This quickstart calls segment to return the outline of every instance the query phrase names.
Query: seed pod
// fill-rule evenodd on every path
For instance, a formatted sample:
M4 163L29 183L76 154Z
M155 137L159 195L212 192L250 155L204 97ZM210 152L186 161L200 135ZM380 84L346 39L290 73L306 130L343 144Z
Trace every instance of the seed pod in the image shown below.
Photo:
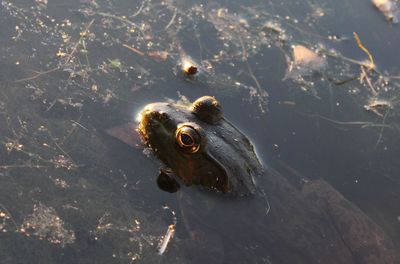
M182 68L185 74L190 75L195 75L198 71L198 69L196 65L189 59L184 59L182 63Z

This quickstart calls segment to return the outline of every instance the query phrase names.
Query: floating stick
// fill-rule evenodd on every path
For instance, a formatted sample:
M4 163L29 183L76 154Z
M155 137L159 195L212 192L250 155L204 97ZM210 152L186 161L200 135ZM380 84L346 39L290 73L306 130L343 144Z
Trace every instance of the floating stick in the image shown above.
M160 243L158 247L157 252L160 255L162 255L165 251L169 243L173 237L175 230L175 228L173 224L172 224L170 225L169 225L168 229L163 239Z

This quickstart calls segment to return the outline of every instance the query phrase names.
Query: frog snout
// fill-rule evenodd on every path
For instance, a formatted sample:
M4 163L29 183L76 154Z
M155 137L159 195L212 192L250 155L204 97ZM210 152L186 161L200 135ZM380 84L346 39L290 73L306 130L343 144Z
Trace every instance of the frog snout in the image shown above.
M145 106L143 110L141 112L138 119L140 128L144 129L148 128L149 125L153 125L157 124L162 123L168 118L167 114L161 109L166 106L162 103L153 103Z

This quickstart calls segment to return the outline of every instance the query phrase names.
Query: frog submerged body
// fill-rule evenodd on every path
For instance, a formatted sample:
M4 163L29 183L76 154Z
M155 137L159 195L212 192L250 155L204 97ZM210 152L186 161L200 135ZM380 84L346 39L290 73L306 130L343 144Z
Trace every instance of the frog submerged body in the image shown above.
M249 139L238 129L223 117L221 105L212 97L206 96L198 99L190 106L173 103L153 103L146 106L141 113L141 120L138 129L144 141L161 161L171 169L185 185L199 185L204 188L192 188L187 195L193 199L182 199L181 206L186 208L182 214L190 223L192 229L202 229L206 225L209 234L219 234L224 246L224 263L278 263L282 264L303 263L311 264L316 263L364 263L368 264L383 263L400 263L398 256L391 241L381 229L367 216L328 184L321 180L298 183L297 178L293 181L283 176L271 168L263 168ZM202 207L196 206L207 201L207 205ZM219 193L223 195L214 196L209 193ZM204 192L205 188L212 190ZM214 200L211 206L209 200Z

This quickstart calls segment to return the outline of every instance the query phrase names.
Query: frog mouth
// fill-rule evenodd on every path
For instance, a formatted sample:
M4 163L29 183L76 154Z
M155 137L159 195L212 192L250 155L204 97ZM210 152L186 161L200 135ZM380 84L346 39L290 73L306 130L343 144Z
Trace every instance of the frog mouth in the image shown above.
M138 130L139 133L143 142L148 146L149 146L149 141L150 137L155 130L168 121L168 117L165 113L161 113L153 110L145 108L140 114Z
M140 136L144 144L148 145L149 133L149 129L151 117L150 118L151 111L146 109L142 111L139 116L139 123L138 130Z

